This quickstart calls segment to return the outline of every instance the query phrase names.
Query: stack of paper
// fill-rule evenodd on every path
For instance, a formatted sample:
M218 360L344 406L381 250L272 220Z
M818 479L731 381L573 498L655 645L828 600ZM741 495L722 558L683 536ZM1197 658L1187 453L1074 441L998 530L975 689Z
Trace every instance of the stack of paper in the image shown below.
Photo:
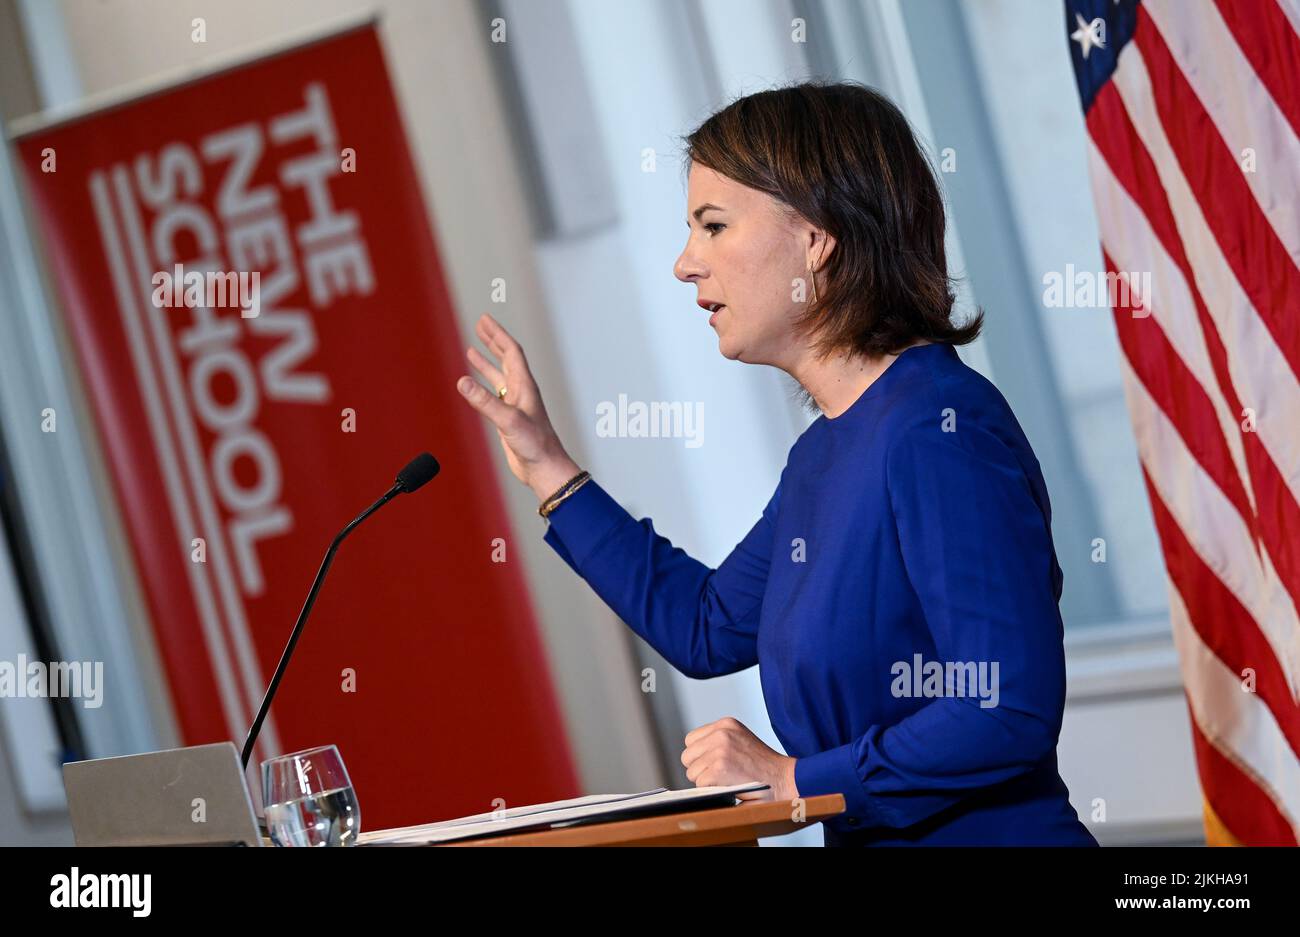
M719 803L734 804L738 793L765 789L769 785L758 782L748 782L739 785L702 787L679 790L656 789L635 794L615 794L593 795L561 801L519 807L416 826L360 833L358 845L414 845L573 825L578 823L671 811L675 809L699 809Z

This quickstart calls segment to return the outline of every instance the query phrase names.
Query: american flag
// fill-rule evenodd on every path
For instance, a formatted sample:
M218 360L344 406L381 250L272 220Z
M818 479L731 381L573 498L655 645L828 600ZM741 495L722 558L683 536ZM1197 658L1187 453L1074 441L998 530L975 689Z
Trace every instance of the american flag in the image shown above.
M1191 719L1209 843L1296 845L1300 829L1300 380L1300 0L1066 0L1066 30L1086 120L1089 167L1107 273L1122 279L1149 274L1150 293L1114 303L1126 395L1169 580L1170 613Z

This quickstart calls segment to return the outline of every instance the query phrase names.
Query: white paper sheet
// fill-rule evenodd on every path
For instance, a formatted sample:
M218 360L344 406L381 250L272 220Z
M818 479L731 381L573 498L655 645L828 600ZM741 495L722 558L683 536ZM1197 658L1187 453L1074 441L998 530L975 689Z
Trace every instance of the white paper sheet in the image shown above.
M437 843L531 828L543 823L553 826L619 813L631 809L680 805L687 809L691 803L728 793L735 794L768 788L766 784L759 782L747 782L743 784L671 790L660 788L637 794L616 794L594 795L567 800L508 809L497 814L481 814L428 824L363 833L358 836L358 845Z

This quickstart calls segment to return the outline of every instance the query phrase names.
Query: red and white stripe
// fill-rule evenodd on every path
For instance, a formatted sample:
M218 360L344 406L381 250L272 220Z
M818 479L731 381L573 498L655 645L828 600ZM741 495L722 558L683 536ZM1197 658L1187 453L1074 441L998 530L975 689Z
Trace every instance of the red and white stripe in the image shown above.
M1151 292L1138 316L1126 305L1114 310L1124 360L1124 381L1146 482L1169 573L1171 620L1183 670L1202 787L1210 807L1238 841L1249 844L1296 844L1300 837L1300 11L1295 0L1216 0L1191 7L1173 0L1146 0L1139 6L1136 32L1088 112L1089 162L1107 270L1150 273Z
M90 195L108 263L115 297L137 375L142 384L145 414L160 460L168 503L182 531L176 548L187 555L192 531L204 530L212 563L185 562L230 739L242 740L260 706L266 680L258 664L246 612L236 581L230 545L226 544L213 493L205 469L176 351L167 328L166 313L150 300L151 271L167 267L152 256L127 167L118 164L110 172L94 171L89 180ZM282 753L274 718L268 712L255 749L259 761Z

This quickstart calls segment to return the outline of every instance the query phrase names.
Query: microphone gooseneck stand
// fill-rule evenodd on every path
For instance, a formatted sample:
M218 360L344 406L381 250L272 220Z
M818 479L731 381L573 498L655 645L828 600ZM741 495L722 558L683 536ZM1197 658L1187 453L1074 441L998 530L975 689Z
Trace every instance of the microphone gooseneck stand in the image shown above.
M344 539L360 524L399 494L414 492L437 474L439 467L437 460L427 453L422 453L410 462L397 476L395 484L379 499L338 533L327 550L279 663L248 734L241 755L241 767L246 771L258 735L319 592L337 550Z
M319 591L337 550L342 542L357 526L403 491L399 484L395 484L392 488L350 523L334 538L323 559L284 651L245 742L241 756L242 767L246 769L262 725L297 643L316 600Z

